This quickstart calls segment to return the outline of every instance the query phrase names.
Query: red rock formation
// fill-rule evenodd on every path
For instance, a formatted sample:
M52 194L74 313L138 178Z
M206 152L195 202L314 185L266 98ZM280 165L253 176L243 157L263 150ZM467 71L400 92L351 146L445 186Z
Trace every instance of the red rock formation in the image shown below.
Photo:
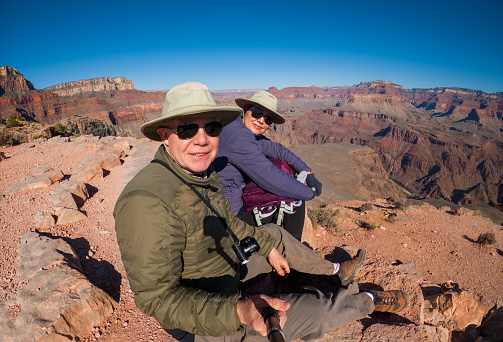
M5 93L12 92L16 92L29 91L34 89L33 85L28 81L24 77L20 72L13 68L9 66L2 66L0 69L0 97Z
M45 92L50 92L55 93L61 96L86 95L97 93L135 89L132 81L126 78L120 77L100 77L102 78L88 79L64 83L42 89Z
M305 112L301 117L290 118L286 111L287 123L275 127L267 133L270 138L288 146L302 144L321 144L333 142L348 142L370 146L379 153L383 165L390 176L399 181L418 195L436 197L461 203L486 204L490 201L503 203L503 140L499 129L503 127L501 112L503 100L499 95L461 90L440 90L409 92L389 84L361 84L350 89L350 93L333 108L319 109ZM279 102L290 103L284 88L279 92L285 98ZM299 96L301 89L295 88L295 96ZM307 95L314 89L308 88ZM415 100L418 108L413 106Z

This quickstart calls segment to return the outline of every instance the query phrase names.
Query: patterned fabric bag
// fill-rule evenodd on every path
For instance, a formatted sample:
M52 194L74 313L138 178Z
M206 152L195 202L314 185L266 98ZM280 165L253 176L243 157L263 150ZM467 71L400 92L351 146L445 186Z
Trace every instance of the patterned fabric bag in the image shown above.
M297 208L302 205L302 201L286 197L276 195L261 188L254 182L250 180L243 189L243 193L242 197L246 212L247 211L253 211L258 225L261 226L261 220L270 216L278 212L277 224L281 225L283 214L292 214L296 212ZM277 168L294 177L296 176L296 172L290 164L285 161L272 158L268 158Z

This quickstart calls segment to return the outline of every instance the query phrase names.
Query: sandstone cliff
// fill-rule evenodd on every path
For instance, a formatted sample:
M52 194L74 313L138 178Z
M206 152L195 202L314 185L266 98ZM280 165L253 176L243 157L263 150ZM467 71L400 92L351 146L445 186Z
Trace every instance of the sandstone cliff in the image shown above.
M503 203L502 173L503 137L503 92L488 94L475 90L456 88L414 89L409 90L391 82L378 80L340 87L291 87L280 89L272 87L267 89L279 98L279 110L288 119L284 125L274 126L267 134L274 140L287 146L344 142L370 146L379 153L382 165L388 174L399 181L419 195L437 197L464 204L497 203ZM161 115L165 91L149 92L136 90L131 81L121 78L103 78L71 82L47 88L42 92L30 90L30 83L24 79L20 73L9 67L3 67L2 89L9 89L0 99L0 117L5 118L11 115L22 115L26 120L47 123L55 123L67 117L78 115L101 120L141 137L139 130L141 124ZM251 89L214 92L218 102L225 105L234 105L233 98L251 96Z
M42 89L42 91L55 93L61 96L88 95L91 95L95 93L117 91L135 89L132 81L123 77L100 77L102 78L88 79L64 83L52 86Z
M370 146L379 154L383 167L389 175L420 196L434 197L465 204L480 205L492 202L503 203L503 135L503 122L502 117L503 99L499 93L489 94L475 91L441 88L429 91L422 90L412 91L387 83L369 82L346 89L351 93L340 97L336 104L325 101L325 108L316 103L319 109L306 110L306 104L291 99L301 97L302 88L296 88L288 94L286 88L281 91L280 110L288 119L284 125L275 126L267 133L270 138L287 146L346 142ZM305 94L310 96L315 88L305 88ZM318 87L316 91L324 90Z
M22 73L13 68L9 66L2 66L0 69L0 97L6 93L15 92L20 92L34 90L32 83L25 79Z
M11 116L22 116L25 120L48 124L53 124L66 118L78 115L105 121L112 125L118 125L125 129L139 134L138 129L139 125L159 115L161 111L165 92L147 92L134 89L133 83L129 80L121 77L111 78L105 77L66 83L46 88L41 91L35 91L30 82L25 80L21 73L11 67L1 67L0 72L0 89L6 89L5 93L0 94L0 117L5 119Z

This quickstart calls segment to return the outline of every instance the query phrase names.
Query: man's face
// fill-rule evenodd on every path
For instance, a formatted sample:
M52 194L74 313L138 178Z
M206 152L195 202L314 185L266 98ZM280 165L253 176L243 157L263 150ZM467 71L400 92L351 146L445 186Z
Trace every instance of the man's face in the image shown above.
M252 113L253 107L251 109L247 110L246 111L244 115L243 120L244 126L251 130L254 135L260 135L266 132L269 127L270 126L265 123L265 119L264 116L270 116L270 115L267 110L259 110L265 115L259 118L258 119L253 117Z
M170 155L181 167L190 172L195 173L202 172L208 169L211 163L215 159L218 149L219 137L211 137L206 134L203 128L204 124L211 121L215 121L215 119L188 119L184 120L176 120L168 122L165 126L172 128L176 128L178 124L186 122L194 122L200 125L197 134L193 137L189 139L180 139L174 130L163 128L157 130L163 141L167 147Z

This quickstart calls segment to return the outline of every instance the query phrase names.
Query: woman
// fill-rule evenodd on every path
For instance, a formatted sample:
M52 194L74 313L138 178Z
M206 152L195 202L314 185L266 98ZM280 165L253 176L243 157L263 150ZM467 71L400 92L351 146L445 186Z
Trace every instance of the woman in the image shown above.
M249 99L239 98L235 100L236 104L244 110L243 116L226 126L221 133L218 153L213 165L217 172L225 193L231 205L232 212L246 222L252 225L257 225L252 213L245 210L242 200L243 188L250 179L263 189L276 195L303 201L309 200L321 194L322 184L317 180L309 167L298 157L282 145L271 141L263 136L272 123L282 124L286 121L283 116L277 112L277 98L267 91L258 91ZM283 226L286 230L300 241L301 239L305 213L305 207L304 202L294 214L285 215ZM297 172L307 171L306 185L298 181L290 175L280 170L266 158L274 158L288 162ZM268 220L262 221L262 223L272 222L272 217Z

